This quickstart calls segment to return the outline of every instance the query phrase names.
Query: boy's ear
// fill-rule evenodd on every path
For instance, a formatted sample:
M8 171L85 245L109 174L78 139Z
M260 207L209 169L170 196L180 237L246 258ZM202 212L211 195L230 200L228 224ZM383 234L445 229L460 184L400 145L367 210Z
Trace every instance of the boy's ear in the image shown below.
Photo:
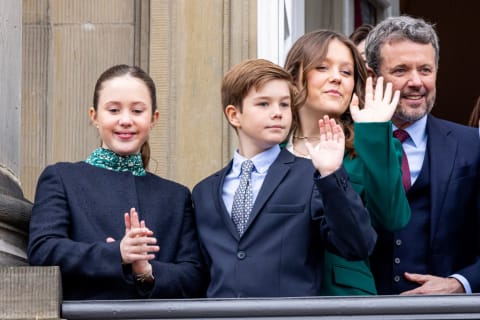
M239 109L235 106L233 105L229 105L225 108L225 112L224 110L227 119L232 126L236 128L239 128L240 126L239 114L241 113Z

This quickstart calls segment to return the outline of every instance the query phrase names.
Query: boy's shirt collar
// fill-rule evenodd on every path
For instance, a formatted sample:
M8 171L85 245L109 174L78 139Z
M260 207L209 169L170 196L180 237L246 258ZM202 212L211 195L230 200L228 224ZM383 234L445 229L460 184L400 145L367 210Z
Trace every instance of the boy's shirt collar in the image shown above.
M261 174L265 173L278 156L281 150L278 144L256 155L249 160L252 160L255 166L254 171L255 171ZM236 176L240 176L241 172L241 165L244 161L248 159L239 154L237 149L234 154L233 158L232 171Z

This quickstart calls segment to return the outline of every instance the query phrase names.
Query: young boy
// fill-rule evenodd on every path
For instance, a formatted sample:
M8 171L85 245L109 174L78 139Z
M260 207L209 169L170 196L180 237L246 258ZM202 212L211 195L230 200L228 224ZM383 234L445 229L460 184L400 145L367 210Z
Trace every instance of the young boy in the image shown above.
M376 235L371 226L368 213L359 197L351 187L346 173L342 166L344 151L344 136L341 127L327 117L319 122L321 142L318 148L309 148L312 160L294 157L288 150L281 150L278 144L285 140L290 130L292 116L291 107L295 89L290 76L284 69L266 60L254 59L236 65L225 75L222 85L222 102L227 120L235 129L238 136L238 147L232 160L226 167L197 184L193 190L193 197L200 240L211 278L206 297L248 297L311 296L319 295L321 282L322 252L325 247L349 259L363 259L368 257L374 246Z

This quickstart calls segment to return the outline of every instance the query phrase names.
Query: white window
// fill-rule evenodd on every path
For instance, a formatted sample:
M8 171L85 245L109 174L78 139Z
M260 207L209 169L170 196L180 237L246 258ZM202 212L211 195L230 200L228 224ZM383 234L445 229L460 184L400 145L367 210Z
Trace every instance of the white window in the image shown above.
M291 46L299 37L305 33L304 28L304 11L304 0L257 0L257 57L266 59L283 66L287 52Z
M348 36L355 29L355 22L374 23L390 16L399 14L399 0L360 0L355 7L355 0L257 0L257 57L266 59L283 66L286 55L292 44L303 34L320 28L336 30Z

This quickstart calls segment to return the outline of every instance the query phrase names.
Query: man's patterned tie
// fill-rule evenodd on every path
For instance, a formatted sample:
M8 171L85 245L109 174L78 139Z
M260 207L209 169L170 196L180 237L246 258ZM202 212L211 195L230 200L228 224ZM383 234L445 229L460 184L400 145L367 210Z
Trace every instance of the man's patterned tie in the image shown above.
M253 192L250 179L251 177L251 173L254 167L252 160L247 160L242 163L241 168L242 171L239 185L234 195L232 209L231 213L232 219L238 231L240 236L242 236L245 230L249 217L251 211L253 206Z

